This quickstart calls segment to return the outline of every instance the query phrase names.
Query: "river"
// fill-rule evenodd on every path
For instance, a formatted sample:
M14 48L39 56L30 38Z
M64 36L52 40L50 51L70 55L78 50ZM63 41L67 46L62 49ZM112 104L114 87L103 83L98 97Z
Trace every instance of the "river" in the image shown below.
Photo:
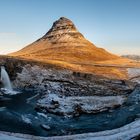
M35 105L36 101L40 98L40 94L34 98L31 98L36 95L36 93L30 90L31 91L23 91L19 94L10 96L11 95L5 95L1 97L0 104L0 129L1 131L5 131L21 133L32 134L32 135L45 136L65 135L81 133L92 132L96 132L105 130L109 130L120 127L133 121L137 118L140 117L140 103L128 105L124 105L121 107L113 110L100 113L96 114L88 115L84 114L78 117L71 118L67 117L54 115L49 113L44 115L43 113L35 111ZM44 124L50 127L47 131L40 126Z

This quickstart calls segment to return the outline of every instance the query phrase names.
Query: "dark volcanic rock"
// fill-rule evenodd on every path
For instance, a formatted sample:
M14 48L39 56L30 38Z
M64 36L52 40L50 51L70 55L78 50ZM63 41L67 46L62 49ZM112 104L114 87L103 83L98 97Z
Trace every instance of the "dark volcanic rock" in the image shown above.
M129 95L126 103L130 105L132 105L140 103L140 85L137 85L132 93Z

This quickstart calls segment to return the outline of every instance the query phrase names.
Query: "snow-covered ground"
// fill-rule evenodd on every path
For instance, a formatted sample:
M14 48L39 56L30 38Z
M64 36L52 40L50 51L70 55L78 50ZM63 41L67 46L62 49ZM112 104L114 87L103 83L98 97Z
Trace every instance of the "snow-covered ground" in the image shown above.
M26 139L14 136L14 134L12 134L12 133L8 135L9 134L2 134L2 131L0 134L0 140L26 140Z
M140 83L140 68L128 68L127 71L128 71L128 75L131 80L135 82Z
M31 124L32 123L30 119L29 120L28 115L21 115L22 120L26 123L29 124Z
M92 133L87 133L74 135L64 136L47 137L41 137L28 135L24 134L20 134L5 132L0 131L0 140L32 140L132 140L132 139L140 134L140 119L137 120L129 124L117 129L109 130L100 132Z
M130 78L133 77L140 76L140 68L128 68L128 74Z
M39 100L38 102L38 106L42 108L42 107L48 110L49 112L57 114L66 115L72 115L80 113L95 113L104 111L114 107L119 106L123 104L125 100L125 97L121 96L85 96L77 97L79 96L61 97L61 98L59 97L55 94L49 94L45 96L44 97L44 98Z

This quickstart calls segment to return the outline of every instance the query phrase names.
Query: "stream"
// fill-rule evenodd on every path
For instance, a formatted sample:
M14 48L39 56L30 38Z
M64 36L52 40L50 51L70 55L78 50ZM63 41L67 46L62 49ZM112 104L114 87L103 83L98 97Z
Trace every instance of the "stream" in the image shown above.
M58 116L53 114L44 114L40 112L36 112L34 108L35 108L36 101L40 98L40 94L34 98L31 98L36 95L36 93L32 91L23 91L19 94L10 96L11 95L5 95L0 98L0 131L6 131L19 133L23 133L40 136L46 136L67 135L80 133L95 132L106 130L110 130L113 129L118 128L135 120L135 119L140 117L140 103L135 104L131 105L124 105L121 107L113 110L91 115L85 114L82 115L78 117L71 118L62 116ZM40 126L44 124L50 127L47 131Z

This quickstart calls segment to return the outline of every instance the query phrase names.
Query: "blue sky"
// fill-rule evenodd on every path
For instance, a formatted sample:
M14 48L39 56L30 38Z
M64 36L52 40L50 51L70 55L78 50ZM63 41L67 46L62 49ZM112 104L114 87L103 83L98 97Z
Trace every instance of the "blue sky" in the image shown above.
M0 0L0 54L4 54L18 50L33 42L45 34L51 27L53 22L59 18L64 16L72 20L75 24L78 29L85 37L96 45L96 46L104 48L113 53L118 54L140 54L140 0Z

